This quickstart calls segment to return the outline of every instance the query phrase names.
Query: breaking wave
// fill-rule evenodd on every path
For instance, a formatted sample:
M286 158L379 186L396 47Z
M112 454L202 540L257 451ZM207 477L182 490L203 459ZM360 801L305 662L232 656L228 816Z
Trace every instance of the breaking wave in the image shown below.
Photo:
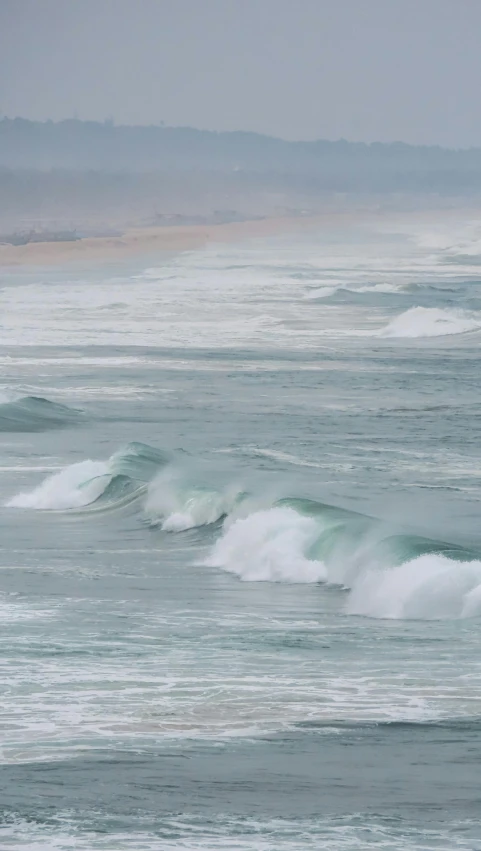
M117 507L132 501L146 492L147 484L158 471L162 467L168 462L169 458L165 453L145 444L135 442L129 444L122 450L113 454L107 461L95 460L87 460L71 465L47 478L37 487L31 491L18 494L6 503L7 507L15 507L45 510L63 510L83 508L94 504L98 508Z
M105 462L87 460L70 466L48 477L36 488L29 492L23 492L15 496L6 503L7 507L16 507L46 510L59 510L82 507L94 501L102 494L111 478L108 472L108 466Z
M208 485L193 483L179 461L175 466L170 455L147 444L132 442L105 461L88 459L72 465L48 477L38 486L30 491L17 494L6 503L7 507L65 511L83 508L91 512L117 508L138 502L144 518L151 526L160 528L165 531L177 532L200 526L213 524L232 512L245 495L238 487L230 486L220 490Z
M302 583L325 582L328 578L327 569L322 562L313 557L312 551L319 535L317 523L311 518L301 516L288 507L277 507L253 513L245 518L239 518L230 525L215 546L206 563L211 566L220 567L239 576L243 581L264 581Z
M70 408L66 406L41 397L33 396L11 397L2 392L0 396L0 432L37 432L54 428L59 428L74 424L84 419L85 415L83 411Z
M481 318L478 314L474 314L467 311L452 309L418 307L411 308L394 318L385 328L377 333L381 337L404 338L410 338L433 337L467 333L481 328Z
M244 492L237 487L231 486L218 490L207 485L197 485L190 482L177 469L168 469L157 476L149 486L143 510L144 515L151 525L160 527L165 531L177 532L201 526L213 524L231 513L241 503L245 496Z
M214 546L205 564L221 568L236 575L242 580L299 583L326 583L346 590L345 612L349 614L381 618L399 618L432 619L471 617L481 615L481 561L477 554L462 547L402 532L376 519L308 500L283 500L267 510L254 512L245 517L226 521L223 534Z
M133 504L149 525L169 533L224 524L204 564L224 570L247 582L320 583L337 587L345 592L344 610L347 614L380 618L442 619L481 616L481 554L462 546L420 536L381 520L312 500L293 498L275 500L251 494L234 484L218 487L194 481L185 464L162 451L141 443L131 443L105 461L85 460L50 476L33 490L13 497L6 505L25 509L103 511Z

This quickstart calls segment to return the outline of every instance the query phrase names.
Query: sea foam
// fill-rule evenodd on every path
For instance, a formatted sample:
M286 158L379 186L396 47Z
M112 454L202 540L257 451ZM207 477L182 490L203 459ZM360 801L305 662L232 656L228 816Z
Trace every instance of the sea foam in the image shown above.
M71 465L48 477L37 487L31 491L18 494L6 502L6 506L47 510L62 510L81 507L85 506L95 501L105 489L111 478L107 462L87 460Z
M430 308L419 307L413 307L391 320L385 328L378 332L380 337L409 338L434 337L465 333L481 329L481 316L465 311L452 309Z
M226 524L222 537L216 543L205 564L222 568L246 581L301 583L326 583L340 586L347 591L345 610L347 614L389 619L435 619L472 617L481 615L481 560L463 561L447 557L440 552L433 552L406 559L400 564L389 563L386 546L378 548L374 535L349 540L349 528L333 525L330 530L325 520L307 517L288 507L273 507ZM327 537L329 541L325 561L316 556L320 542Z
M105 508L123 504L145 490L147 484L168 460L167 454L146 444L134 442L114 453L108 460L87 460L71 465L48 477L38 486L31 491L18 494L6 502L6 506L46 510L66 510L86 507L103 498Z
M144 515L152 525L159 526L165 531L177 532L214 523L231 512L244 495L238 487L232 485L221 491L211 487L194 485L185 478L179 470L170 468L157 475L149 485L143 511Z
M217 566L237 575L244 581L262 581L304 583L323 582L327 580L327 570L322 562L309 558L306 554L317 538L319 533L318 525L314 519L300 515L289 507L278 507L253 513L246 517L235 520L216 544L207 562L210 566Z
M471 617L481 614L481 561L458 562L439 554L426 554L403 564L385 569L366 570L357 577L350 594L346 608L348 613L380 618L438 619Z

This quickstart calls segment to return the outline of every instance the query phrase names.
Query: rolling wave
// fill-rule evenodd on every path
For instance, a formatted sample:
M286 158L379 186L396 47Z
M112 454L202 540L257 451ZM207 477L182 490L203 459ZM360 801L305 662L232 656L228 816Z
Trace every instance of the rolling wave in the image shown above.
M223 534L215 544L206 564L227 570L245 581L259 581L301 583L325 583L343 588L347 595L345 610L347 614L383 618L435 619L481 616L481 562L479 554L459 546L402 532L376 519L310 500L286 499L269 508L226 522Z
M33 396L25 396L17 398L10 398L3 396L0 400L0 432L37 432L54 428L60 428L75 424L84 419L85 415L83 411L70 408L66 406L41 397Z
M37 487L31 491L19 493L6 503L7 507L16 507L43 510L65 510L78 509L95 506L95 510L118 507L134 500L145 493L147 484L168 461L169 455L146 444L133 442L111 456L107 461L87 460L71 465L48 477Z
M142 443L131 443L105 461L87 460L70 466L48 477L34 490L16 495L6 504L11 507L49 510L106 511L134 503L146 523L165 532L176 533L190 529L224 523L204 565L223 569L247 582L323 583L346 591L345 610L346 614L383 618L413 618L429 619L474 617L481 615L481 554L459 545L423 537L377 519L313 500L294 498L274 500L248 493L233 483L221 488L194 482L186 467L164 452Z
M358 286L349 286L344 284L332 285L310 288L304 296L305 299L314 301L331 297L337 293L364 294L398 294L403 291L401 286L393 283L382 283Z
M173 468L160 473L149 485L143 511L146 518L152 526L159 526L163 531L178 532L197 527L211 525L234 512L243 502L247 495L244 491L235 485L230 485L220 490L206 485L192 484L180 470Z
M233 511L246 495L241 489L234 485L219 490L211 486L192 482L179 463L175 466L168 454L147 444L133 442L112 455L107 461L89 459L69 466L48 477L33 490L17 494L6 503L6 507L12 507L54 511L83 510L87 512L112 510L137 501L145 521L153 527L158 527L165 531L176 532L215 523Z

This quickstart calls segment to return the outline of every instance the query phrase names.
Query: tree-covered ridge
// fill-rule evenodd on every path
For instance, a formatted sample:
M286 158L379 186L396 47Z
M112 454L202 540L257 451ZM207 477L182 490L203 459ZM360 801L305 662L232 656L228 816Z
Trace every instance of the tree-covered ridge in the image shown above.
M418 147L400 143L355 143L344 141L289 141L247 132L216 132L183 127L145 126L117 126L108 121L103 123L70 119L59 122L36 122L19 118L11 119L5 118L0 121L0 166L11 169L22 168L48 170L53 168L110 171L135 171L196 170L222 172L242 171L257 173L299 176L311 175L333 189L404 189L469 188L473 183L481 185L481 149L451 150L438 147Z

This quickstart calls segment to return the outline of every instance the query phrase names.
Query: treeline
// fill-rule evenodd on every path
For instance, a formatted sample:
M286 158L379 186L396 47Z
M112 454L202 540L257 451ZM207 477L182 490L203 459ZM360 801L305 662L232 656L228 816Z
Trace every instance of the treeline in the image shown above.
M225 133L158 126L116 126L111 122L100 123L71 119L59 122L35 122L20 118L0 120L0 167L11 170L24 169L47 171L54 169L103 172L164 172L208 172L222 174L238 172L286 183L312 181L312 188L320 191L349 192L436 192L455 193L478 192L481 188L481 149L451 150L438 147L418 147L405 144L367 144L336 141L292 142L251 133L239 132Z

